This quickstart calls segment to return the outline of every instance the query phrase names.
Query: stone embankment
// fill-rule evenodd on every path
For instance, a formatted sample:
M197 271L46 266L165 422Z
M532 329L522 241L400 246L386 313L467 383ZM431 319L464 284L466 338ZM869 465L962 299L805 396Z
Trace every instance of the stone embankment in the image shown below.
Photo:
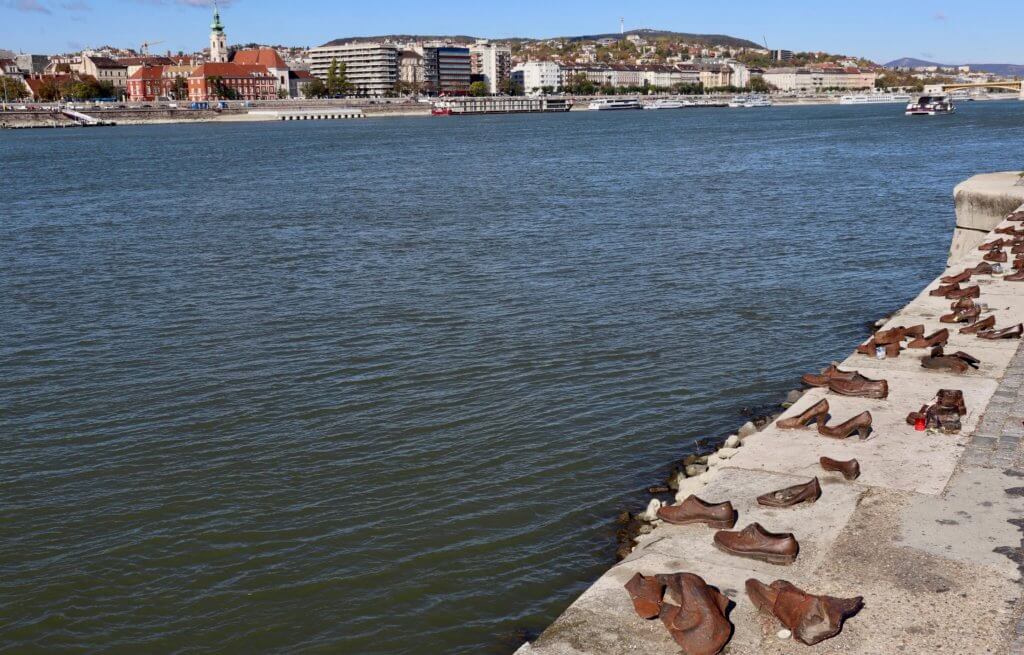
M870 438L827 439L813 429L781 430L772 422L756 433L749 426L709 459L707 472L695 466L694 476L680 480L679 502L692 493L711 503L731 501L739 513L736 531L755 521L774 533L792 532L801 544L794 564L781 566L728 555L712 547L713 530L700 525L676 526L653 520L630 554L589 588L535 642L522 646L517 655L675 654L681 651L660 621L639 619L623 586L635 574L696 573L732 600L729 618L735 629L725 653L740 655L816 653L858 653L863 655L957 653L1024 653L1021 576L1024 517L1024 353L1018 340L987 341L958 331L959 325L939 323L939 316L950 312L950 300L929 294L939 285L938 279L881 327L924 325L926 334L950 327L947 352L964 351L982 360L978 369L961 374L922 368L920 359L930 351L910 349L886 360L855 353L840 363L841 369L888 381L889 397L876 400L836 395L818 387L799 396L782 417L796 416L824 398L830 403L831 425L869 409L874 419ZM789 581L812 594L864 598L864 608L833 638L810 647L795 641L773 617L757 611L743 589L748 578ZM975 177L956 188L958 223L946 276L983 261L977 244L1000 236L988 233L1024 201L1024 188L1016 187L1016 172ZM998 274L972 277L999 329L1024 322L1024 282L1003 281ZM967 409L959 434L915 430L906 417L931 402L940 389L962 390ZM811 480L818 476L823 492L817 503L773 510L755 503L758 495ZM860 460L861 476L853 482L820 469L819 457Z

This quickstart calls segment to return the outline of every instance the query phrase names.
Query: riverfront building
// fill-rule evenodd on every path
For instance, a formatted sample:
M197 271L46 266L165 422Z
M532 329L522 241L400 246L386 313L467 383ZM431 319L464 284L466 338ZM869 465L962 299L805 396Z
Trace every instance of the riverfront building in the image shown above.
M424 75L427 92L438 95L467 95L471 81L472 70L470 52L469 48L450 46L437 46L423 48Z
M510 75L514 84L518 85L526 93L540 93L547 89L553 92L559 91L563 85L562 69L557 63L549 61L533 61L517 65Z
M817 66L801 68L778 68L765 70L762 76L764 81L782 91L812 93L827 90L857 90L873 88L877 75L874 71L834 66Z
M399 50L395 46L372 43L350 43L337 45L327 45L312 49L310 55L312 60L311 73L322 80L326 80L331 63L335 60L340 64L344 64L346 77L358 94L372 96L382 96L393 91L399 78L398 64ZM468 50L466 84L468 89Z
M188 80L188 92L189 100L195 102L229 99L254 100L268 100L277 98L277 80L265 67L257 65L249 65L230 63L207 63L194 69Z
M491 94L501 93L510 76L511 70L511 49L507 47L493 44L486 40L479 40L469 48L471 61L471 73L482 77L483 81L488 85L488 89Z
M98 82L109 82L117 89L125 89L127 84L128 72L127 66L109 57L90 55L83 55L78 63L71 66L73 72L94 77Z
M277 51L271 48L256 48L258 49L241 50L235 53L231 61L236 64L264 66L269 73L275 77L278 92L285 95L290 94L289 68Z
M227 37L219 15L219 10L215 5L215 10L211 27L208 63L228 63L228 58Z

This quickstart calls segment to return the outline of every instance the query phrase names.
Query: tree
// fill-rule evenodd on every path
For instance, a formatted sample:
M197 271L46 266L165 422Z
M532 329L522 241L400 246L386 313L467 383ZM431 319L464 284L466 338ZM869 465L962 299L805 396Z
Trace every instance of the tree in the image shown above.
M521 85L510 78L505 80L501 84L501 92L511 96L523 95L524 91Z
M469 96L480 97L489 95L489 88L486 82L481 81L477 81L470 84L469 89Z
M188 98L187 83L186 77L178 76L174 78L171 94L175 100L184 100Z
M62 96L62 85L54 78L44 78L40 84L37 93L39 100L46 102L59 100Z
M768 93L774 89L773 85L769 84L761 77L751 77L749 85L751 91L757 93Z
M336 58L333 58L329 67L326 81L327 93L330 97L348 95L352 89L351 83L347 80L346 69L346 64L338 62Z
M283 89L278 89L277 94L277 98L280 99L288 99L290 96L289 92Z
M210 89L212 90L212 94L215 98L223 100L236 100L240 98L239 94L235 89L228 86L220 76L208 76L206 80Z
M0 99L13 100L17 100L28 96L28 90L24 83L20 80L12 77L0 76Z
M323 81L318 78L313 78L310 82L306 83L302 89L302 93L305 98L323 98L327 93L327 87Z

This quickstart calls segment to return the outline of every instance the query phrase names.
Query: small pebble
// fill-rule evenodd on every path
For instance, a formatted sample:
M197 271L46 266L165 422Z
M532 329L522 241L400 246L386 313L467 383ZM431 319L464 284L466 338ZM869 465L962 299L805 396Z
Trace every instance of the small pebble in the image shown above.
M783 629L777 632L777 637L780 639L789 639L792 635L791 631L787 629Z

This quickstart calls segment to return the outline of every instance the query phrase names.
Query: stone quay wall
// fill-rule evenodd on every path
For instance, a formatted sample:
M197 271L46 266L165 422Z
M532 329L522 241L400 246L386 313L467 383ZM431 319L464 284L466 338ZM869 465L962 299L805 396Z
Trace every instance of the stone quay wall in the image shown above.
M792 532L801 544L796 562L786 567L729 555L713 547L713 530L700 525L672 526L655 518L660 501L652 500L633 550L582 594L536 641L521 646L517 655L672 655L681 652L660 621L639 619L622 585L635 574L689 572L701 576L732 600L728 615L735 631L723 652L733 655L795 654L930 655L937 652L1024 654L1022 588L1024 505L1024 355L1019 340L990 341L958 332L959 325L940 323L939 316L950 311L950 300L928 294L940 284L938 279L879 327L925 325L925 334L950 327L948 352L964 351L982 360L978 369L962 374L922 368L920 360L929 350L908 349L886 360L853 353L840 362L841 369L888 381L889 395L884 401L836 395L819 388L791 395L793 403L781 416L794 417L824 398L829 401L832 425L868 409L874 418L870 438L827 439L813 429L779 430L772 421L759 430L747 424L689 477L679 474L677 502L692 494L714 504L730 500L739 513L736 531L755 521L775 533ZM775 618L757 611L743 589L748 578L789 581L813 594L864 598L864 607L837 636L810 648L795 641ZM956 264L942 274L953 275L983 260L977 244L997 237L989 232L1024 201L1015 172L973 177L955 190L958 221L950 258ZM907 415L930 403L941 388L962 390L967 408L959 434L921 431L907 424ZM1024 321L1024 282L1003 281L1000 275L981 275L969 281L980 286L981 298L1001 329ZM784 509L758 506L756 496L816 478L820 480L823 493L817 502ZM860 461L861 476L853 482L819 468L819 456Z

